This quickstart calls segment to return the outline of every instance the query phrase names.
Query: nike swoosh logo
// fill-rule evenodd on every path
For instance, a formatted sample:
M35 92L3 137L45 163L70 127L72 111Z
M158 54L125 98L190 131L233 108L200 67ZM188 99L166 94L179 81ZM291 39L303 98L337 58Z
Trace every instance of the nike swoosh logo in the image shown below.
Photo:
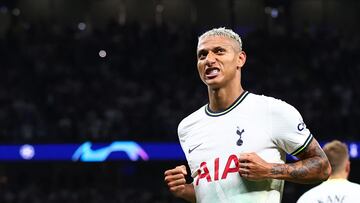
M192 148L189 148L188 154L189 152L189 154L197 148L203 144L204 143L201 143Z

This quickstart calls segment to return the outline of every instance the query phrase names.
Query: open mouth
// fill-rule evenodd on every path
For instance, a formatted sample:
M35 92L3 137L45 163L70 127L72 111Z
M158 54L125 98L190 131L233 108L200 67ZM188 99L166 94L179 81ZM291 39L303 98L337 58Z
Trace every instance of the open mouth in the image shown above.
M211 68L207 68L205 71L205 76L210 79L214 78L219 74L220 70L219 68L213 67L209 67Z

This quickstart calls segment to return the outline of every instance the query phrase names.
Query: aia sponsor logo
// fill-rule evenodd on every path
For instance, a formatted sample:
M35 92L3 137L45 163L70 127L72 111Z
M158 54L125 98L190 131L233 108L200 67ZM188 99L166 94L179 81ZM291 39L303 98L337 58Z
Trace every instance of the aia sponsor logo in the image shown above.
M203 162L201 163L199 168L197 171L197 175L195 179L195 186L199 185L200 180L202 181L210 182L214 181L218 181L220 179L226 179L229 173L238 173L239 167L239 163L238 159L236 155L233 154L228 157L226 164L223 170L219 169L220 162L220 158L215 158L214 161L214 168L213 173L210 173L209 169L207 165L207 162ZM200 179L205 179L203 180Z

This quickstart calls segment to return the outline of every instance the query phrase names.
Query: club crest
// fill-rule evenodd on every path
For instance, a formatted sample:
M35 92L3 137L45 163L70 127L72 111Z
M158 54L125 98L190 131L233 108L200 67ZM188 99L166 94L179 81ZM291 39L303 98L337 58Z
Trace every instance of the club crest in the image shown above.
M236 144L239 146L241 146L243 144L242 135L245 131L243 128L241 131L239 127L237 127L236 134L239 135L239 138Z

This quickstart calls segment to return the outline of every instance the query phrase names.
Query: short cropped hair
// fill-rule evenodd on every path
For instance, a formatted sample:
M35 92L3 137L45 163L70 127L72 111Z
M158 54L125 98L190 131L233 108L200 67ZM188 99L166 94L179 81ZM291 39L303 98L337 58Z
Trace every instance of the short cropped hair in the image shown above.
M239 35L232 30L224 27L219 27L221 28L215 28L207 31L200 36L199 37L198 39L199 41L204 38L210 36L222 36L227 37L234 40L238 45L240 49L239 51L242 51L242 41Z
M340 172L344 169L346 161L349 160L349 156L348 149L346 144L337 140L334 140L324 145L323 149L325 153L327 156L332 168L332 173L334 174Z

